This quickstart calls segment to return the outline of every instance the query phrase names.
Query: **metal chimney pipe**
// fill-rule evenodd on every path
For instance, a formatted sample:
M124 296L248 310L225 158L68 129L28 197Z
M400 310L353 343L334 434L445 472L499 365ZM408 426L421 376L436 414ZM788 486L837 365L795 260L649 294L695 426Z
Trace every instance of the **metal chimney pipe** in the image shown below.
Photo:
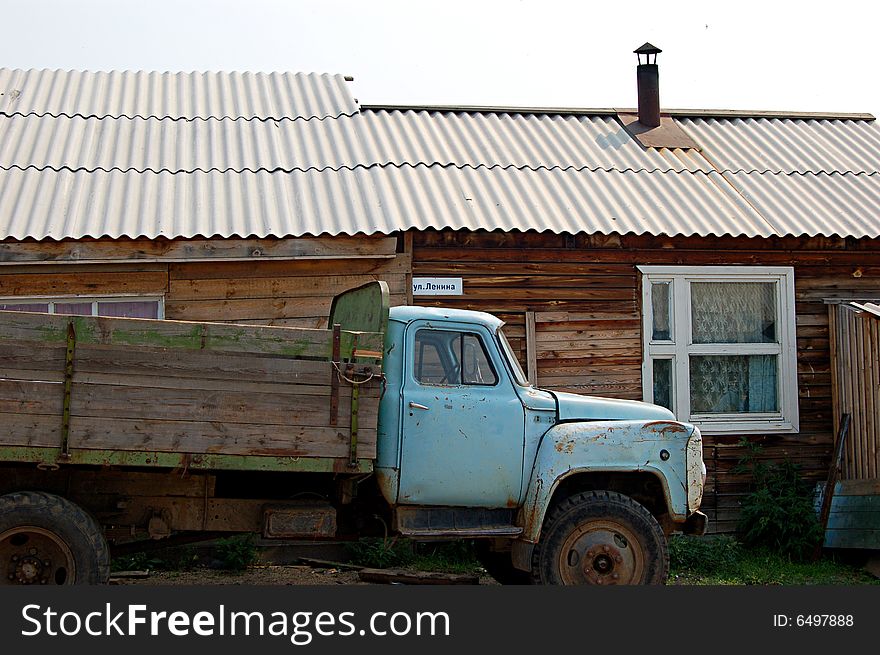
M656 62L656 54L662 51L649 43L646 43L635 51L639 59L637 70L638 112L639 122L648 127L660 127L659 71ZM654 58L654 63L649 63L651 54ZM641 55L645 55L645 64L641 60Z

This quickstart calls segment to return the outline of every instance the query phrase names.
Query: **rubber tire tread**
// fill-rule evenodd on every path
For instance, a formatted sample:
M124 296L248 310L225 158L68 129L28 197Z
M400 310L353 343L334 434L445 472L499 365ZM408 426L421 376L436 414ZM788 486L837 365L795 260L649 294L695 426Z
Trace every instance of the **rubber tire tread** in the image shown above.
M78 505L57 495L42 492L24 491L0 496L0 534L14 527L30 525L51 531L66 543L71 552L76 568L74 584L94 585L107 583L110 570L110 557L108 544L101 528L92 516ZM7 580L0 580L0 584L5 584Z
M544 522L540 541L534 548L532 558L532 584L559 584L553 578L551 565L556 556L552 551L549 558L544 557L554 546L561 547L567 533L585 520L614 518L624 520L640 538L646 553L646 573L640 584L663 585L668 578L669 564L669 555L666 537L656 519L644 506L625 495L613 491L596 490L575 494L559 502L549 513Z

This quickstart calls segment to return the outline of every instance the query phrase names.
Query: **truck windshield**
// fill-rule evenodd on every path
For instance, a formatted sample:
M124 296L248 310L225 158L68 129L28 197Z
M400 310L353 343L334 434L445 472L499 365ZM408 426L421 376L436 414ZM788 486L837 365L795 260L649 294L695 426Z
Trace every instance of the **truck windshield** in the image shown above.
M522 386L530 386L526 376L507 338L502 329L498 329L497 333L502 350L514 377L516 383Z

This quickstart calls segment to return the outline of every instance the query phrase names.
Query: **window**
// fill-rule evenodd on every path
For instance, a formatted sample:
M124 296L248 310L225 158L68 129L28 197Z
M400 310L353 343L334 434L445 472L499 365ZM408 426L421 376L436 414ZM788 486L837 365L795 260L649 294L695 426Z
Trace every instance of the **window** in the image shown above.
M416 380L421 384L434 385L494 385L497 381L497 377L488 357L481 339L477 334L469 333L437 330L419 329L415 335L414 372Z
M150 298L124 296L120 297L91 298L81 298L77 297L48 299L44 298L22 298L0 299L0 310L36 312L69 315L159 319L164 317L164 309L162 298Z
M787 267L718 267L640 266L643 277L643 327L644 339L643 388L645 400L670 408L679 419L695 423L704 433L794 432L798 431L798 417L793 268Z

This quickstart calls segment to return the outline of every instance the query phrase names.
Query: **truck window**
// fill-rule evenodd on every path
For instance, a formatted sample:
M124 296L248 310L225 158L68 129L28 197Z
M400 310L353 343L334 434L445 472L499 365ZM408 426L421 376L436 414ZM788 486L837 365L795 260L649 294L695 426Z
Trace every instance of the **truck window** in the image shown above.
M490 361L480 336L472 333L422 329L417 332L415 337L414 368L415 379L421 384L434 385L480 385L491 386L496 384L498 379Z

